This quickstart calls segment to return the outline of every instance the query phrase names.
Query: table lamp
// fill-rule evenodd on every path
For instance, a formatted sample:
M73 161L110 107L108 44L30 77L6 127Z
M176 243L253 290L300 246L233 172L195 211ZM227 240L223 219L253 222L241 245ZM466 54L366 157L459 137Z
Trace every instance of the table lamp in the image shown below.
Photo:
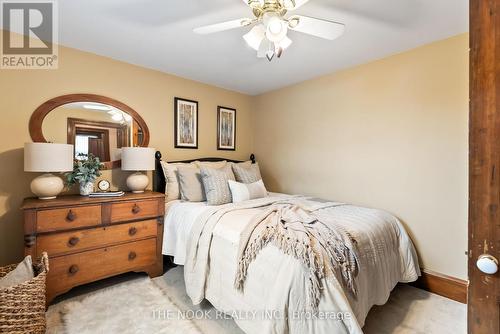
M147 175L141 172L153 170L155 169L155 148L137 147L123 147L121 156L122 160L122 170L127 171L136 171L128 177L126 181L127 187L134 193L143 193L149 184L149 179Z
M29 172L42 172L47 173L35 178L31 183L31 191L42 200L55 199L61 192L64 188L64 183L61 178L49 173L56 172L68 172L73 170L73 145L48 143L25 143L24 148L24 171Z

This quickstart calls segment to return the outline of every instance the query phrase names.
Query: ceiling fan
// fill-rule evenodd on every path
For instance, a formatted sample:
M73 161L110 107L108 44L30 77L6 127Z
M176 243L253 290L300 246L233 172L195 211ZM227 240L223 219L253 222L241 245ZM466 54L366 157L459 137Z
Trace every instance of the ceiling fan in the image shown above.
M243 18L196 28L194 32L200 34L209 34L249 26L256 24L248 33L243 36L248 45L257 51L258 58L267 58L270 62L276 55L279 59L284 51L292 44L292 40L287 36L288 29L311 35L329 40L333 40L343 34L344 30L344 24L332 21L300 15L294 15L285 17L289 11L294 11L310 0L243 0L252 10L255 18Z

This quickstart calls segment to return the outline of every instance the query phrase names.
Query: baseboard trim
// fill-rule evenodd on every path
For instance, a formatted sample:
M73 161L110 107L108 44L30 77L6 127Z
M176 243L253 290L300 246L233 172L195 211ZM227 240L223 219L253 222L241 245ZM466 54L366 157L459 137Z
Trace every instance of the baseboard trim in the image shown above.
M424 269L422 272L422 276L415 282L411 283L411 285L459 302L466 304L467 302L467 297L468 281L460 279Z

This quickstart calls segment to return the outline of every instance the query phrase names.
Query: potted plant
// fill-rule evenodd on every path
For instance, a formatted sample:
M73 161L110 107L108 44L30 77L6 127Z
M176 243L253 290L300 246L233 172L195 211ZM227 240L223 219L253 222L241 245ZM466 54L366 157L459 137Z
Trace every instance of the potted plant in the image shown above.
M101 174L100 170L103 168L103 165L98 157L96 157L92 154L87 155L83 154L79 154L78 156L85 159L74 159L73 171L65 174L66 178L66 182L67 186L71 186L79 182L80 188L80 194L83 196L87 196L94 191L94 182Z

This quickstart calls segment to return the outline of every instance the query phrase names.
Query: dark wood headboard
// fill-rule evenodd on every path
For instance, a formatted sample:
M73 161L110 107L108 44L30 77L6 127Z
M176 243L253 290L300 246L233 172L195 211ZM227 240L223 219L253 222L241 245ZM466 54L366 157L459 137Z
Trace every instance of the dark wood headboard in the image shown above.
M162 159L162 155L160 151L157 151L155 155L156 160L155 163L155 170L153 174L153 191L164 193L165 192L166 182L165 178L161 164ZM196 161L206 161L210 162L225 161L237 163L242 162L242 161L223 158L218 158L211 157L207 158L200 158L188 160L178 161L169 161L169 163L190 163ZM250 160L253 164L256 162L254 154L250 154Z

